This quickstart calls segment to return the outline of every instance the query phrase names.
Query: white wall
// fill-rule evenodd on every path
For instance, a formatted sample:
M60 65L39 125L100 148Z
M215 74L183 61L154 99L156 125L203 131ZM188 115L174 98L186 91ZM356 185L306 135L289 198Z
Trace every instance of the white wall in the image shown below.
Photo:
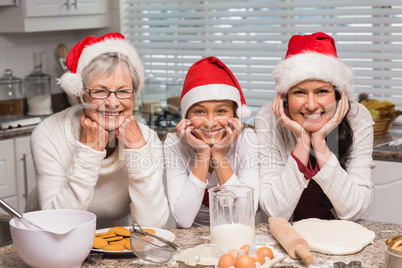
M77 43L85 37L90 35L99 36L114 31L120 31L119 0L109 1L110 17L110 25L108 28L83 30L48 32L26 33L0 33L0 76L2 76L5 69L11 69L16 77L23 79L30 74L33 68L33 53L38 52L42 52L46 53L44 67L44 72L52 76L52 83L51 88L52 94L61 93L62 89L56 83L56 78L59 78L63 72L59 64L56 53L57 44L64 43L69 50Z

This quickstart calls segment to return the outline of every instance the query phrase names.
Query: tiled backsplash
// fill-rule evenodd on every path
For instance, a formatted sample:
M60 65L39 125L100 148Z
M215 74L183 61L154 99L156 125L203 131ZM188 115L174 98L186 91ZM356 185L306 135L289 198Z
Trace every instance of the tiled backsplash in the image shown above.
M51 75L51 94L58 94L64 92L56 82L56 78L59 78L63 73L62 69L59 64L58 58L56 52L57 44L64 43L69 50L78 42L88 35L93 35L98 36L113 31L120 31L119 6L119 1L110 1L110 24L109 28L84 30L48 32L26 33L0 33L0 76L3 76L4 69L11 69L14 76L22 79L26 76L30 74L34 66L33 54L37 52L45 53L45 57L46 61L43 65L44 69L43 72Z
M92 35L93 31L84 30L84 31L43 32L37 33L8 33L0 34L0 71L2 75L5 69L11 69L14 76L22 79L31 73L34 66L33 56L35 52L45 53L43 65L43 72L51 76L51 94L63 92L56 83L56 78L60 77L63 72L59 64L56 52L56 48L59 43L64 43L69 49L83 37L89 34Z

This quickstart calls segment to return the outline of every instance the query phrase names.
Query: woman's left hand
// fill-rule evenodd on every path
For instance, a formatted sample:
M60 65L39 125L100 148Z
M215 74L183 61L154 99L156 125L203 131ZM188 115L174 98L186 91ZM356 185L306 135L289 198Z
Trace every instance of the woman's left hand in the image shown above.
M348 99L344 91L341 94L341 98L338 103L338 107L337 107L334 115L320 130L311 133L311 139L312 143L321 141L325 139L329 133L331 133L342 121L347 113L349 109L349 104Z
M138 149L142 147L147 143L138 124L138 123L134 116L130 115L132 116L127 117L124 121L115 132L116 136L126 149Z
M244 124L237 118L232 118L228 120L229 125L225 127L226 134L222 139L212 146L212 157L221 157L226 156L226 152L229 147L238 140L238 138L244 127ZM231 127L229 126L233 126L233 130Z

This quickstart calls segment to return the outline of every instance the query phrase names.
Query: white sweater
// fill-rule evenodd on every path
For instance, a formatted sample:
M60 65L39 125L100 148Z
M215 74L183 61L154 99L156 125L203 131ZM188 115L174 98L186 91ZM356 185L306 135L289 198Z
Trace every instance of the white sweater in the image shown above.
M217 176L215 170L207 175L207 183L201 182L192 172L196 157L196 152L191 146L186 144L178 137L176 133L169 133L166 138L164 144L164 153L166 165L167 185L169 204L173 215L178 225L184 228L195 226L209 225L209 208L202 204L205 190L219 185ZM238 185L245 184L255 189L254 194L254 213L257 210L259 197L258 145L257 136L251 128L245 128L239 136L238 140L228 150L226 155L234 173L224 185Z
M263 211L269 216L282 217L290 220L303 191L307 186L309 182L299 170L296 162L291 154L296 144L296 136L289 130L281 126L272 110L272 103L262 106L255 119L255 125L260 147L259 153L260 159L260 205ZM365 215L371 203L371 197L373 185L371 181L371 169L375 166L372 159L373 143L373 120L367 109L360 104L352 102L350 108L348 119L354 134L354 139L350 155L350 160L345 171L340 165L334 153L326 164L312 179L318 183L330 200L334 208L333 215L339 219L355 220L361 218Z
M119 146L112 155L105 159L106 150L100 152L86 146L79 142L81 107L77 105L49 117L37 126L31 136L31 146L35 169L37 185L30 194L27 205L26 211L45 209L72 209L85 210L95 213L97 217L97 228L110 227L120 225L130 225L132 220L143 226L161 227L166 223L169 213L167 200L162 182L163 169L162 164L162 145L156 133L144 125L139 124L147 144L139 149L125 149Z

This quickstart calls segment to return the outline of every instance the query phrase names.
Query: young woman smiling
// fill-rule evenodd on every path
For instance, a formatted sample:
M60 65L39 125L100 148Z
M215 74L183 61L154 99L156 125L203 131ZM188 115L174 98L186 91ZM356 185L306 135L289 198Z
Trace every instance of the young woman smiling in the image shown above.
M181 112L185 118L180 121L176 127L177 132L168 134L164 143L164 151L166 166L168 197L172 213L178 225L184 228L195 226L209 225L209 213L207 189L220 185L238 185L245 184L254 188L255 212L258 207L259 181L257 136L251 128L245 128L239 118L246 118L250 116L250 111L247 107L240 86L235 77L226 65L215 57L208 57L197 62L189 69L184 84L181 99Z
M323 33L316 33L303 36L295 35L290 40L286 57L276 68L273 74L278 94L272 103L262 107L255 119L256 130L260 145L259 155L260 159L260 205L267 215L295 220L310 218L332 219L336 218L354 220L368 216L368 209L371 204L371 170L374 166L372 158L373 142L373 121L367 109L358 103L348 101L353 97L352 85L353 71L338 59L334 41L331 37Z
M144 73L142 64L134 47L120 33L111 33L100 37L89 36L74 46L67 56L67 64L69 71L60 78L61 87L69 94L79 99L81 103L51 116L36 127L32 135L31 144L36 174L37 186L30 194L26 210L53 209L77 209L90 211L97 215L97 228L131 225L132 221L136 221L139 225L163 227L169 217L169 209L162 182L163 168L159 163L163 156L161 143L156 133L144 125L138 123L132 115L132 107L137 93L142 90L144 83ZM142 164L139 159L146 159L148 164Z

